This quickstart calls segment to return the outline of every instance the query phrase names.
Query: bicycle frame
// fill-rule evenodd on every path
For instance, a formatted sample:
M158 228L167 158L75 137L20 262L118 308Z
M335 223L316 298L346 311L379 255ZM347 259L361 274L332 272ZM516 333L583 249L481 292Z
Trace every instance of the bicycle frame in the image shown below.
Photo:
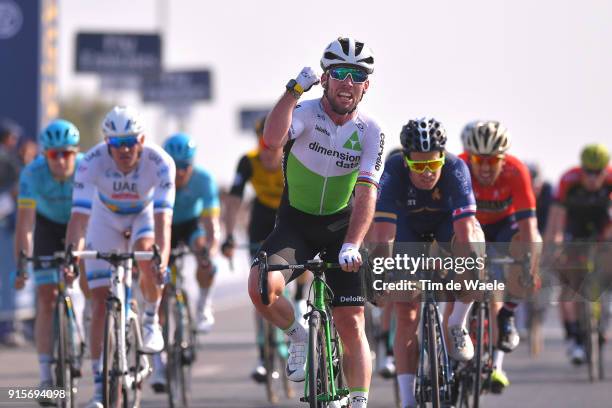
M136 251L130 254L110 253L103 254L96 251L73 251L73 256L85 259L103 259L110 263L111 267L111 274L109 292L106 303L107 310L111 310L116 307L119 311L119 335L117 339L118 354L120 354L119 365L119 369L122 385L129 389L141 382L146 378L150 371L150 365L147 358L141 358L142 368L138 373L131 374L128 369L126 342L126 336L130 322L135 321L138 328L138 315L128 306L132 299L132 286L133 280L132 273L134 260L150 260L156 256L155 251ZM140 344L142 339L137 339ZM137 353L142 353L138 349Z

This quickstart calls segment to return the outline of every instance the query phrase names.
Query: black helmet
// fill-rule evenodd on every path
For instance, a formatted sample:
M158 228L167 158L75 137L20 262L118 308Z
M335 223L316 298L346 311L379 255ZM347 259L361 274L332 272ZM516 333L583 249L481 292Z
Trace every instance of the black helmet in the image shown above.
M446 131L441 123L432 118L420 118L422 119L411 120L403 127L400 136L400 141L405 153L416 152L420 152L443 151L447 140Z

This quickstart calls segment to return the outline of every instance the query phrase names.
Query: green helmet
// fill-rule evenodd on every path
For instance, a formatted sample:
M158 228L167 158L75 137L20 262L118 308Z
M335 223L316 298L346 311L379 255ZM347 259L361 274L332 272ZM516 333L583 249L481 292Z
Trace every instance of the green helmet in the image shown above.
M605 168L609 163L610 155L608 150L606 146L602 144L591 144L584 147L581 154L581 163L582 167L588 170L601 170Z

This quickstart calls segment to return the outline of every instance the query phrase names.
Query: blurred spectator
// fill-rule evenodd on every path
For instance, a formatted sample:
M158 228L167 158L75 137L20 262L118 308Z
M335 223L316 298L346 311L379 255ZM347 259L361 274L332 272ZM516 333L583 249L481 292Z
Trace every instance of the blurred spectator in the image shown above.
M549 210L553 197L553 188L551 184L543 180L542 178L540 169L538 165L534 163L528 163L527 165L531 176L533 189L536 200L536 213L539 231L543 235L545 228Z
M18 154L21 164L24 167L32 161L38 154L38 144L34 141L30 139L25 139L27 140L23 140L19 147Z
M0 266L0 343L9 346L20 346L24 341L20 329L20 325L16 320L17 313L15 292L11 283L11 275L15 268L15 264L12 253L13 247L15 201L20 165L16 149L22 134L21 128L14 121L7 119L0 119L0 257L1 261Z

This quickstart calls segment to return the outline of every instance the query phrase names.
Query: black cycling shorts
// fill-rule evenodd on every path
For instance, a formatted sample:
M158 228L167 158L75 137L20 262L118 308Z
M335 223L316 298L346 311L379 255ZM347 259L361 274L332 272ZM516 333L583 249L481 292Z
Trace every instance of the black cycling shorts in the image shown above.
M276 214L277 210L266 206L262 204L257 200L254 200L252 205L248 230L249 240L251 244L262 243L271 233L274 229L276 221ZM258 252L258 246L250 246L251 257L255 257Z
M279 209L275 228L261 246L261 250L267 252L269 264L288 264L301 263L314 258L317 254L322 253L322 259L326 262L338 263L338 256L348 228L350 212L346 210L336 214L321 216L316 216L304 213L289 206L284 206ZM359 272L345 272L338 268L326 271L325 278L334 295L331 306L363 306L365 299L362 292L362 287ZM286 283L291 282L305 271L282 270ZM253 264L257 263L256 259Z
M59 251L64 251L65 247L65 240L67 225L52 221L40 214L36 212L36 221L34 235L34 250L33 252L35 256L50 256Z
M171 239L171 247L176 248L180 242L185 244L190 247L192 247L194 240L200 236L204 236L205 232L200 223L200 218L194 218L187 221L176 224L172 224Z

